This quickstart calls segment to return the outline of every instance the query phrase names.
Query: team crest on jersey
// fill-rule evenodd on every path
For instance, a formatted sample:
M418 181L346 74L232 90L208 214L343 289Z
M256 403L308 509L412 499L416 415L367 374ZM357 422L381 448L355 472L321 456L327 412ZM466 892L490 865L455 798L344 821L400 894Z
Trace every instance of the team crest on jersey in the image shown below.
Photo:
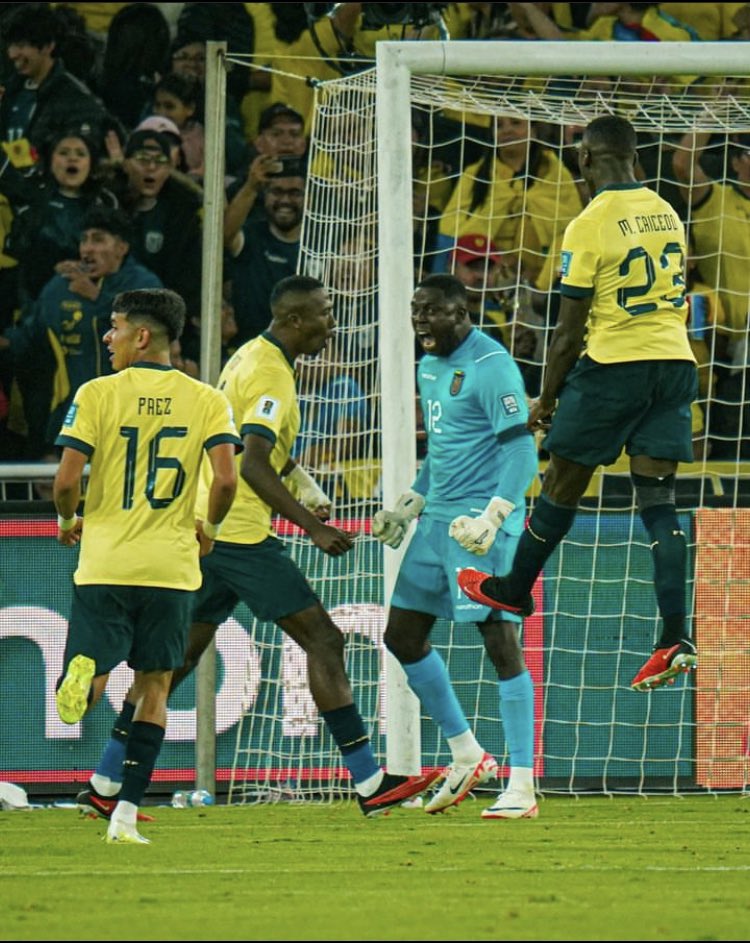
M456 396L460 393L465 377L465 372L461 370L455 370L453 376L450 387L450 396Z
M500 402L506 416L512 416L518 414L519 408L518 400L514 394L506 394L500 397Z
M563 277L569 274L572 257L572 252L566 250L561 252L561 274Z
M162 232L150 230L146 233L144 243L145 251L152 254L160 252L164 243L164 236Z
M260 398L255 411L256 416L268 420L273 420L279 408L279 400L266 395Z
M78 409L78 404L74 402L69 406L63 422L63 426L69 427L73 425L75 421Z

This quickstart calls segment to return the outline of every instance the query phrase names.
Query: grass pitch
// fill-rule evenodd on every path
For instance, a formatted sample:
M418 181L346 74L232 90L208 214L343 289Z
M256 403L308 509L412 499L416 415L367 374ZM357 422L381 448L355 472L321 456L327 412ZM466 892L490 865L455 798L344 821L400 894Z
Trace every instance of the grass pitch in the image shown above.
M354 803L224 807L198 809L152 808L158 821L140 826L151 846L109 846L104 843L105 822L81 818L75 810L50 809L0 813L0 940L383 940L627 940L734 941L750 939L750 799L735 795L650 798L548 798L541 802L538 820L504 822L480 820L479 814L492 798L469 799L444 815L430 816L417 809L397 809L388 817L365 820Z

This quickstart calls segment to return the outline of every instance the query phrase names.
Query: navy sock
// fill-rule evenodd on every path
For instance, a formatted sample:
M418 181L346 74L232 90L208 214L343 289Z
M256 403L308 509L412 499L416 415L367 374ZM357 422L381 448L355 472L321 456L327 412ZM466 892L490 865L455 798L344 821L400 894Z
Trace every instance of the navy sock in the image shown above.
M133 723L130 735L128 739L126 757L123 768L123 783L119 796L119 800L131 802L136 806L140 805L151 778L166 730L159 725L148 722L137 721Z
M522 598L530 593L538 576L547 560L571 528L578 509L556 504L541 494L526 528L521 536L514 557L512 569L508 577L508 585L511 597L516 600Z
M375 759L367 732L357 707L353 703L340 708L322 712L321 715L341 753L343 761L350 773L355 784L362 782L379 772L381 768Z
M122 709L112 728L109 741L96 768L96 773L107 777L114 782L122 782L123 770L123 764L125 759L127 742L132 726L135 706L126 700Z
M685 535L680 526L674 505L666 504L644 508L640 514L649 535L654 566L654 586L659 610L663 623L663 630L657 647L670 647L686 637L686 608L687 550Z

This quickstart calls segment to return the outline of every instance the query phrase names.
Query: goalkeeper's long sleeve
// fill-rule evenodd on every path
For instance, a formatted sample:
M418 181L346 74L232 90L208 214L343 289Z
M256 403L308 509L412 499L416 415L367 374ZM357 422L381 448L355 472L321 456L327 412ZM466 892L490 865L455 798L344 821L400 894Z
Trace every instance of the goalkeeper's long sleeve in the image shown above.
M532 435L518 437L507 443L502 444L502 462L500 476L494 493L509 500L515 500L515 496L525 495L530 483L537 471L538 463L537 447Z
M425 497L427 496L430 484L430 471L429 454L425 458L417 474L411 489Z

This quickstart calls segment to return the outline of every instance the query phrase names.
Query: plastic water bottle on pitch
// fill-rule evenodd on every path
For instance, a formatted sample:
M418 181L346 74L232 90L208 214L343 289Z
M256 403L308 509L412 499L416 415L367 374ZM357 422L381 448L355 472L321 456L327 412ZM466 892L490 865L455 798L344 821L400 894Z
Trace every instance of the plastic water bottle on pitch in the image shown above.
M214 797L208 790L202 789L191 792L189 798L189 805L192 807L210 806L214 804Z
M183 791L178 790L172 795L171 804L174 808L186 808L189 803L189 794Z

